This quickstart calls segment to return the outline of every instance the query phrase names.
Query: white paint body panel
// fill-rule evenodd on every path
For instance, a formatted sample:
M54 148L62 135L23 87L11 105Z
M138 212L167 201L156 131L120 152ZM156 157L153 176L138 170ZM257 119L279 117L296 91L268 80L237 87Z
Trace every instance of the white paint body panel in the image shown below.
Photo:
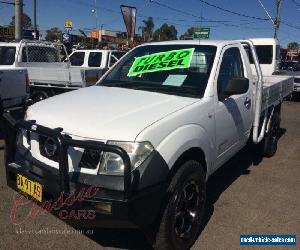
M279 61L276 56L277 50L276 46L279 46L279 43L277 39L271 38L252 38L250 39L256 47L256 45L268 45L272 46L272 51L273 53L272 58L272 62L269 64L260 64L261 69L264 76L270 76L276 71L279 69ZM256 74L255 68L254 64L251 64L251 68L254 75ZM279 57L280 59L280 54Z
M197 99L180 97L150 92L128 89L109 87L92 86L88 88L67 93L49 98L33 105L28 110L27 115L27 119L35 119L37 123L51 128L61 127L64 128L64 132L74 135L91 139L108 140L134 141L140 131L168 115L198 100Z
M248 58L245 51L238 41L201 41L201 44L217 46L217 51L211 74L208 80L208 84L203 98L190 98L145 91L121 88L96 86L67 93L44 100L31 106L27 113L27 119L36 120L38 124L52 128L62 127L65 133L84 139L91 139L103 141L113 140L122 141L149 141L162 156L171 170L176 161L185 151L195 147L203 150L208 169L207 176L212 173L233 155L244 146L249 136L253 121L253 104L247 110L244 106L245 99L250 97L252 104L256 93L254 89L256 82L253 78ZM248 92L244 94L230 97L222 103L218 99L216 86L220 64L222 60L223 50L229 47L236 47L240 49L243 63L245 77L248 77L250 84ZM264 88L268 89L273 85L283 84L287 79L278 78L274 76ZM199 44L199 41L171 41L158 44ZM219 149L226 140L231 141L223 150ZM276 100L280 101L282 97L278 96Z

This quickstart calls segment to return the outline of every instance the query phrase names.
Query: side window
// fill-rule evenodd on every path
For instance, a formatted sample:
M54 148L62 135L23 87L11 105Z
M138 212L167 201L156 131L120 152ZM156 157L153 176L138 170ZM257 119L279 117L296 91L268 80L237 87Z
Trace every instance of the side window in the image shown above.
M110 62L109 67L111 67L126 53L124 52L112 52L110 55Z
M102 58L102 53L98 52L90 52L88 62L88 66L91 67L100 67Z
M219 74L217 82L217 88L219 100L221 100L225 98L226 97L225 92L227 86L230 80L234 78L244 77L244 73L243 64L241 57L240 51L237 47L233 47L226 50L223 56L222 62L220 67Z
M70 59L70 62L72 66L82 66L84 64L84 60L85 52L76 52L72 54L69 59Z
M15 60L16 47L8 47L2 46L4 47L0 47L0 65L10 65L14 64Z

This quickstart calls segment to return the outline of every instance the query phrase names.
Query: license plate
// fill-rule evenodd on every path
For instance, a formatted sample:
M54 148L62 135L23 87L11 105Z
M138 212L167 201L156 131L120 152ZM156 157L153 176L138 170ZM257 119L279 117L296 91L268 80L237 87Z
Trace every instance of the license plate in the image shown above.
M18 174L17 175L17 188L21 191L32 197L40 202L42 202L42 185L37 182L33 181L22 175Z

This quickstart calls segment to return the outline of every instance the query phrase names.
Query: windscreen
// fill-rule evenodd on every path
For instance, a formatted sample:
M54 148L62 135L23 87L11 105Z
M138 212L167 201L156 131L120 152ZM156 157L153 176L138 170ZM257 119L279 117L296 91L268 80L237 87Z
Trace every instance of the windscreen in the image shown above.
M12 46L11 47L5 46L0 46L0 65L13 65L15 61L15 59L16 47Z
M194 97L198 98L203 97L211 71L216 51L216 46L198 45L150 45L138 47L126 55L98 85L113 87L119 87L136 89L140 90L157 92L174 95Z

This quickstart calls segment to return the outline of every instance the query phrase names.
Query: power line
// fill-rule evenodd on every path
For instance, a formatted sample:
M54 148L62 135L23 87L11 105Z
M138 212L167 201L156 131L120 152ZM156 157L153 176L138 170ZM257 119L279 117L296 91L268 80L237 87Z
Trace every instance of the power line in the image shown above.
M290 0L298 7L300 7L300 4L295 0Z
M120 11L112 10L114 9L107 8L100 6L99 5L95 7L95 5L89 4L85 2L81 1L74 1L70 2L69 0L65 0L66 2L83 6L100 10L121 15ZM168 21L186 22L186 20L182 19L173 19L157 17L152 17L157 20ZM148 18L148 16L137 13L137 17L144 18Z
M282 24L291 28L293 28L299 30L300 30L300 26L299 26L292 24L289 23L285 21L281 21Z
M225 12L236 15L241 16L248 18L256 19L259 20L268 21L269 19L253 16L245 15L247 14L240 13L226 9L222 7L209 3L203 0L197 0L211 7L213 7L222 11Z
M178 9L161 3L155 0L150 0L150 2L160 6L176 12L189 16L189 17L192 16L200 20L202 21L200 22L210 22L219 23L224 26L239 28L254 29L251 27L235 24L231 24L226 22L230 22L232 21L228 21L212 20L208 19L202 16L198 16L194 14ZM268 20L267 18L266 20ZM206 21L203 21L204 20Z
M221 23L226 22L230 22L232 21L218 20L211 20L206 18L201 15L199 16L183 10L178 9L173 7L159 2L155 0L150 0L150 3L153 3L160 6L176 12L179 13L189 16L191 16L198 19L202 20L206 20L206 22L210 22Z
M15 3L14 2L0 1L0 3L5 4L11 5L15 5Z

